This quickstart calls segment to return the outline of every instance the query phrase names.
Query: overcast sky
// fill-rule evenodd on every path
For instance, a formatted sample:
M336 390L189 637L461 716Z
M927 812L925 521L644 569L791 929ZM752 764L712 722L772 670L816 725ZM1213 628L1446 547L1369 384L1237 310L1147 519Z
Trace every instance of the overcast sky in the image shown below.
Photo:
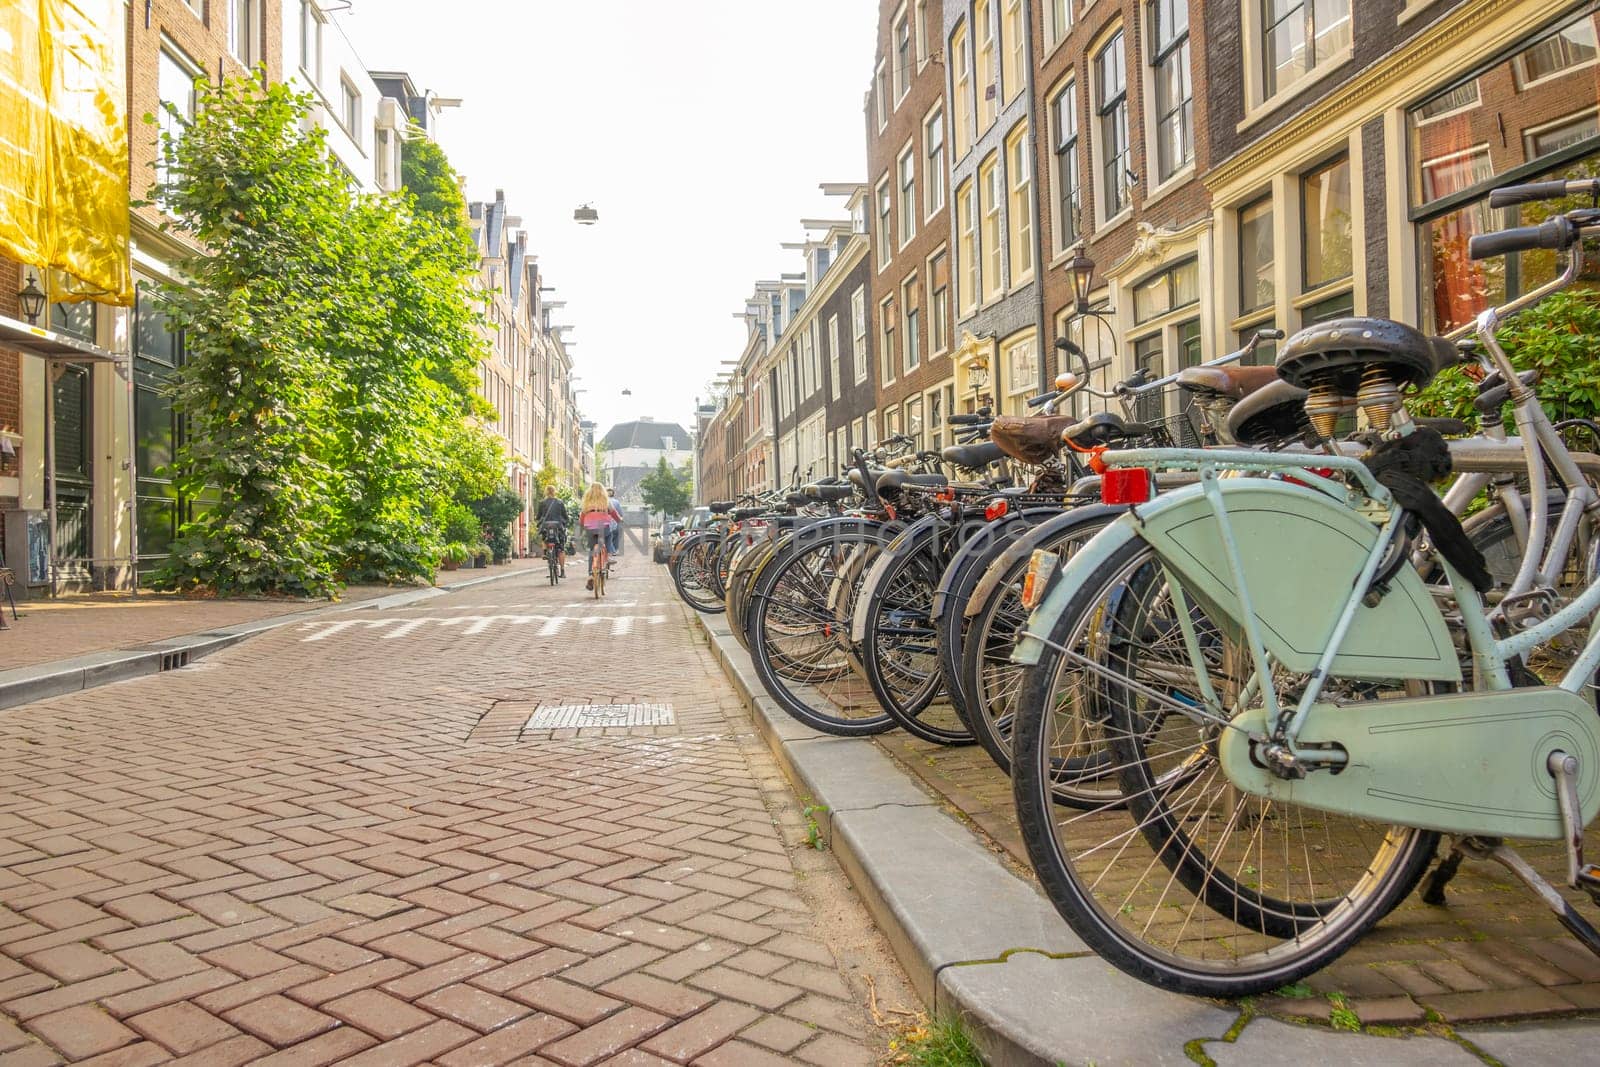
M843 203L821 195L819 182L865 180L863 98L871 77L876 5L869 0L622 0L605 4L550 0L357 0L337 18L369 69L407 71L419 88L465 101L441 119L438 140L467 180L468 199L491 199L503 187L510 215L520 216L555 298L568 302L552 316L570 325L582 409L604 431L618 421L646 416L692 426L692 405L725 361L738 358L744 341L743 325L733 318L756 280L803 269L799 255L778 245L802 239L801 217L845 217ZM575 224L572 210L591 201L601 217L593 228Z

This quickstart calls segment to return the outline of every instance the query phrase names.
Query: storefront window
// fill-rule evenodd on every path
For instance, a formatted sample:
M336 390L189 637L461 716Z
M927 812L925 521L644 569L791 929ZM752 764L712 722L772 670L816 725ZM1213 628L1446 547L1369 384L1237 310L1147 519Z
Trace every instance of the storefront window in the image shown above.
M1580 203L1540 202L1498 211L1487 206L1488 193L1500 184L1600 176L1600 49L1596 45L1597 5L1593 3L1524 39L1483 68L1469 72L1421 100L1407 113L1411 161L1412 219L1417 228L1424 328L1442 332L1471 321L1479 311L1555 277L1557 254L1541 251L1475 262L1467 254L1471 236L1507 227L1534 224Z
M1306 174L1301 179L1302 201L1302 244L1304 259L1304 289L1311 290L1349 276L1352 270L1352 223L1349 160L1342 158Z
M1192 259L1163 270L1135 285L1133 290L1135 322L1141 323L1196 302L1198 298L1198 276L1197 261Z
M1275 260L1272 200L1268 196L1239 210L1240 310L1246 312L1271 305L1275 297L1274 264Z

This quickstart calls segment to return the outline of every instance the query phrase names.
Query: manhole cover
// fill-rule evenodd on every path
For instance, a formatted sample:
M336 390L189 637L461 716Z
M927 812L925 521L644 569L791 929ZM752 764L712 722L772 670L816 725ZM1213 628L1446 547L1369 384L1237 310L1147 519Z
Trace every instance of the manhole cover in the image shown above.
M563 729L593 727L628 727L674 725L672 706L665 704L574 704L540 707L527 721L525 729Z

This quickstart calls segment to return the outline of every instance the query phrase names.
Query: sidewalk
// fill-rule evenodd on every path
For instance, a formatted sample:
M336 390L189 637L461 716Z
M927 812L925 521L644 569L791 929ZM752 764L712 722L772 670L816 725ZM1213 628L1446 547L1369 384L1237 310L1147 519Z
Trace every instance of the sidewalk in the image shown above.
M353 605L398 592L429 588L421 584L414 586L359 585L347 588L338 600L281 598L220 599L194 597L162 592L104 593L17 602L21 620L13 620L8 606L5 613L6 630L0 632L0 670L23 667L100 652L128 648L183 635L267 619L336 604ZM522 559L490 568L439 572L439 588L543 564L542 559Z
M918 992L935 1013L963 1017L989 1064L1303 1063L1335 1060L1371 1065L1540 1064L1600 1037L1600 1018L1555 1019L1600 1008L1600 962L1559 929L1539 902L1480 865L1467 865L1450 890L1450 906L1436 909L1411 898L1339 962L1282 995L1225 1002L1179 996L1135 981L1098 959L1065 924L1033 883L1011 816L1009 783L980 750L937 747L892 732L873 739L830 738L797 723L766 695L723 617L699 616L705 636L797 792L816 808L830 846L889 939ZM1553 849L1525 848L1527 858L1548 874L1560 858Z

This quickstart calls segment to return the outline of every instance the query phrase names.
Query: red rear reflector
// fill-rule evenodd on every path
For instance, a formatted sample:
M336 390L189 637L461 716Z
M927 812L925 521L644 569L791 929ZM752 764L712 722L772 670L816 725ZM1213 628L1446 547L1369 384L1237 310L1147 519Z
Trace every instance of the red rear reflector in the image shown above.
M935 494L935 499L941 502L953 502L955 499L955 492L953 488L947 488Z
M1151 474L1147 468L1108 468L1102 476L1101 495L1104 504L1125 505L1147 502L1151 497Z
M990 502L985 509L985 516L986 520L991 522L1003 517L1008 513L1008 502L1003 498L999 498Z

